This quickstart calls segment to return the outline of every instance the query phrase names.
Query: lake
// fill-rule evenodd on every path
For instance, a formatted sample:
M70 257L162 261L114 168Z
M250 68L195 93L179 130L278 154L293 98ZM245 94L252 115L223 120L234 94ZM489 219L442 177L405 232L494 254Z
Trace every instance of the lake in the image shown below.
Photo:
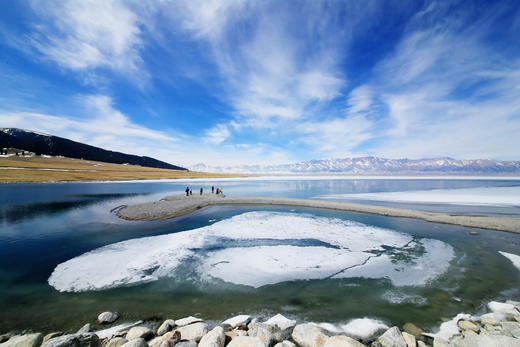
M241 313L265 316L281 313L288 317L317 322L343 323L353 318L367 317L384 321L387 325L401 325L409 320L424 328L435 326L445 317L451 317L460 312L477 313L490 300L520 299L520 273L501 252L520 255L520 235L430 223L417 220L305 208L254 206L241 207L231 206L206 208L188 216L163 221L135 222L120 220L109 210L120 205L159 200L166 195L182 193L188 184L196 195L202 186L207 193L212 185L221 187L227 196L271 196L350 201L449 213L520 217L520 180L516 179L412 178L388 179L332 177L272 177L239 179L37 184L0 184L0 326L5 330L30 328L41 331L76 330L105 309L120 312L124 320L155 318L177 318L197 314L204 318L219 320Z

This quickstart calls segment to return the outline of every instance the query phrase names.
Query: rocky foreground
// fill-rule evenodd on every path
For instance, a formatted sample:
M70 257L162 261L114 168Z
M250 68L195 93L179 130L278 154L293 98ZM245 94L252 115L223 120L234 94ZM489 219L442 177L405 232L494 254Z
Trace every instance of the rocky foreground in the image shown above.
M89 322L75 333L54 332L46 335L39 333L20 333L12 332L0 335L0 347L197 347L297 347L361 347L365 346L380 347L423 347L427 346L440 347L509 347L520 346L520 302L508 301L504 303L496 302L489 302L488 307L491 312L478 316L460 314L441 325L436 333L427 333L410 323L405 324L402 330L397 327L385 328L366 325L359 327L361 334L347 334L332 324L298 323L279 314L263 322L248 315L240 315L221 322L206 322L200 318L190 317L175 320L170 318L162 322L154 321L116 324L106 329L91 332L92 326ZM98 324L112 324L119 318L117 313L103 312L98 317Z

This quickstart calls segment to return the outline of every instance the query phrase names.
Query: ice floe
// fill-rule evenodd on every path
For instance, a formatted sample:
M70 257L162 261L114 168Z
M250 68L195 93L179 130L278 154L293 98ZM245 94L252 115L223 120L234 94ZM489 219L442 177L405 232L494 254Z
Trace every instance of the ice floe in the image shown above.
M165 277L177 277L180 264L189 264L181 271L190 271L201 279L207 281L221 280L226 282L254 287L294 280L361 277L368 278L387 278L395 285L423 285L446 271L455 253L450 246L440 241L428 239L414 239L408 234L341 219L321 217L305 214L273 212L248 212L193 230L120 242L91 251L58 265L49 279L49 284L61 291L80 291L104 289L153 281Z
M499 253L510 260L516 268L520 270L520 256L518 255L513 254L500 251L499 252Z
M319 196L316 198L339 200L365 200L388 201L408 203L431 203L448 204L471 205L494 205L499 206L520 205L520 186L515 186L511 187L484 187L472 188L450 189L441 189L410 191L390 192L351 194L334 194Z

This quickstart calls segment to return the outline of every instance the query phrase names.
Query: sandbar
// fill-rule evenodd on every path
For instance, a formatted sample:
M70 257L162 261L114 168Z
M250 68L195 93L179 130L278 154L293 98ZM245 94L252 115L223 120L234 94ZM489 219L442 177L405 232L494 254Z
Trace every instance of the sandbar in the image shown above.
M205 194L192 196L178 195L167 196L159 201L119 207L116 212L119 217L126 220L142 221L149 220L163 220L189 214L204 207L220 205L264 205L304 207L363 213L392 217L411 218L424 220L429 222L464 226L469 227L502 231L520 234L520 218L506 217L472 216L445 214L390 207L344 202L338 202L318 200L274 197L226 197L225 195Z

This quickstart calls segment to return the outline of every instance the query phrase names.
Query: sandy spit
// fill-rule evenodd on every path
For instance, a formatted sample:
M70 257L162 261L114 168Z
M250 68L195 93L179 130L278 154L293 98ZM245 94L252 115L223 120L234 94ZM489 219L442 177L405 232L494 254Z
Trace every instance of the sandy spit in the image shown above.
M520 234L520 218L504 217L470 216L453 215L444 213L435 213L407 209L361 204L344 202L337 202L317 200L270 197L227 197L220 195L206 194L193 196L177 195L169 196L159 201L122 207L117 213L120 218L128 220L163 220L189 214L204 207L216 205L268 205L305 207L364 213L393 217L397 217L421 219L430 222L510 232Z

